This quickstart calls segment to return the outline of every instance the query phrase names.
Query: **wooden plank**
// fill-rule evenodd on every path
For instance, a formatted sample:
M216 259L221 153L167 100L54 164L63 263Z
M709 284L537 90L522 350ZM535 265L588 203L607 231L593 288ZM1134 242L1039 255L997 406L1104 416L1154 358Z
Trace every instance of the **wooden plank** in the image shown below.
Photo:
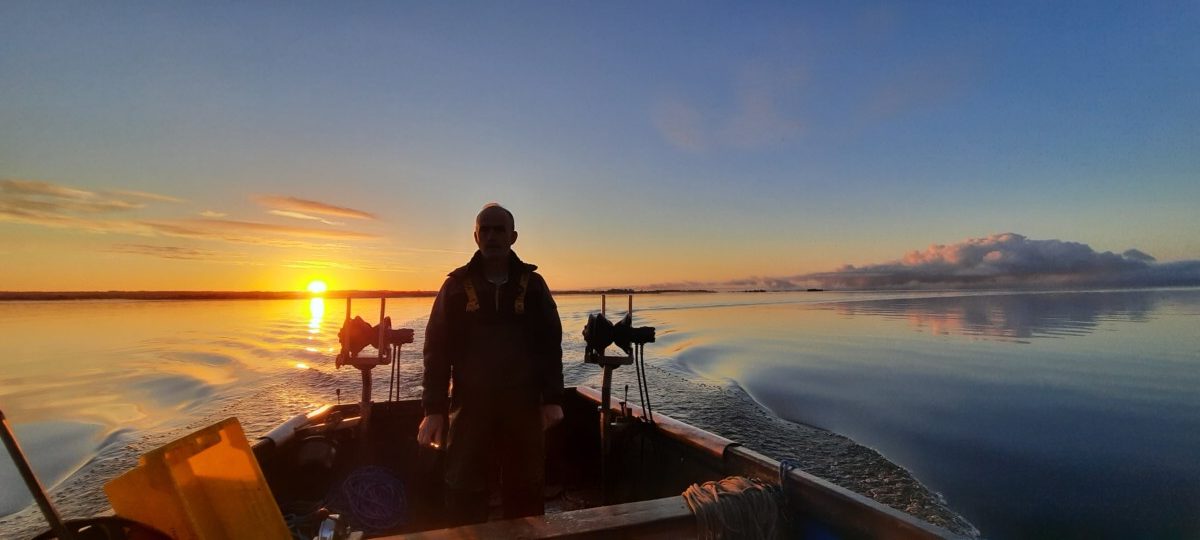
M696 520L681 495L658 499L593 508L547 515L490 522L481 524L401 535L381 537L376 540L440 540L514 538L672 538L696 537Z

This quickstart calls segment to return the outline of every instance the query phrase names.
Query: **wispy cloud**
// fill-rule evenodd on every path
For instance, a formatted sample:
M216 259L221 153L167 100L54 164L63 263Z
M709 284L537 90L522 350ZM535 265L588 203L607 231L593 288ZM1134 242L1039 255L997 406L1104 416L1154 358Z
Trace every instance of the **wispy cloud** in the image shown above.
M187 201L180 198L171 196L141 191L125 190L114 190L109 193L116 195L151 201L174 203L182 203Z
M884 121L915 110L940 106L967 90L975 69L973 62L961 52L954 52L937 57L923 63L900 67L891 75L874 88L869 98L859 112L858 123L869 124Z
M401 247L397 248L393 248L393 251L399 251L419 253L429 253L464 255L463 254L469 255L473 253L473 251L442 249L420 248Z
M143 204L129 201L88 191L43 181L12 179L0 179L0 215L9 215L15 218L27 218L60 214L97 214L126 211L142 208Z
M220 240L228 242L273 246L273 247L341 250L350 248L349 242L375 240L379 236L351 231L331 230L243 221L216 219L186 219L170 221L143 221L137 223L148 228L154 233L176 237Z
M152 193L117 190L96 192L43 181L11 179L0 179L0 222L11 222L100 234L123 234L151 237L157 236L212 240L286 248L326 250L347 250L352 243L376 240L377 235L344 230L329 230L312 227L293 226L225 219L225 213L208 210L200 212L201 218L146 220L128 214L146 206L141 202L133 202L129 199L153 202L178 202L176 198ZM167 249L156 251L160 255L172 255L179 259L184 251ZM142 244L126 244L121 249L130 252ZM142 246L137 253L148 254L150 250ZM317 217L323 223L333 223ZM341 209L352 213L358 211Z
M741 70L733 85L734 101L725 112L712 112L713 108L701 108L685 98L676 96L661 100L651 109L651 121L668 143L682 150L693 152L722 147L756 148L778 143L791 138L801 132L802 125L797 116L789 111L788 104L803 85L806 78L803 68L749 64Z
M146 228L128 220L101 219L92 217L79 217L65 213L67 207L55 205L43 205L26 202L15 204L0 199L0 222L13 222L53 228L77 230L92 233L113 233L146 234L151 232Z
M286 262L282 265L287 268L312 270L333 269L354 269L352 265L340 262L316 260L295 260Z
M784 110L786 100L800 88L806 78L804 71L798 68L773 68L762 65L753 65L745 68L739 77L736 87L737 108L724 129L724 137L730 144L745 148L753 148L781 142L792 137L801 131L802 126L798 118Z
M652 112L652 122L667 142L679 149L692 152L697 152L703 150L712 144L711 137L705 125L705 120L696 109L681 100L673 99L660 102Z
M128 254L154 257L172 260L200 261L213 263L247 265L258 265L242 254L236 253L221 252L210 250L176 246L166 246L142 244L114 244L101 251L111 253Z
M406 273L432 269L411 266L397 263L356 261L352 260L333 261L323 260L293 260L282 264L287 268L311 270L335 269L342 270L357 270L379 272Z
M254 200L265 207L275 210L280 210L298 213L308 216L314 215L329 216L351 219L370 220L378 219L374 214L363 211L295 197L275 195L263 195L254 197Z
M377 235L352 231L322 229L307 227L280 225L257 222L222 219L194 219L181 221L182 224L193 226L209 231L240 233L263 233L286 236L333 240L369 240L378 238Z
M305 214L298 212L283 210L270 210L269 213L275 215L297 219L320 222L327 225L340 226L345 225L345 223L332 221L319 217Z
M68 187L44 181L12 179L0 179L0 192L7 194L23 196L33 196L81 200L96 197L95 193Z

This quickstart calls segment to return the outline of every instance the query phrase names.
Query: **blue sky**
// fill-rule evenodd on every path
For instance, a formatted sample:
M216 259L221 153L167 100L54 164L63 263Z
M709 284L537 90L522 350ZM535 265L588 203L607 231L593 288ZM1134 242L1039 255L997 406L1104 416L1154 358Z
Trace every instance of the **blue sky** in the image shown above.
M716 283L753 276L788 276L896 261L910 251L1013 231L1032 239L1083 242L1098 252L1135 248L1168 262L1200 257L1200 3L848 3L844 4L655 2L369 3L131 3L5 2L0 8L0 178L10 182L0 202L0 255L11 262L1 271L11 289L286 289L320 277L336 288L432 288L471 252L472 215L486 202L499 201L514 210L522 237L516 248L559 288L682 282ZM274 195L369 213L372 218L345 220L262 203ZM77 200L122 201L124 205L48 205ZM131 196L129 190L173 199Z

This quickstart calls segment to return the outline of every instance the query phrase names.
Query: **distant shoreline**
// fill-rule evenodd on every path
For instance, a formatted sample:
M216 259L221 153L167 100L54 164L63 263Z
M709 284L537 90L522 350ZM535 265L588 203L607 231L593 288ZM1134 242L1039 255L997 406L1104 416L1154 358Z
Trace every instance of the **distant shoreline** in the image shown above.
M0 291L0 302L39 301L124 300L166 301L209 300L266 300L322 298L333 299L356 298L423 298L436 296L438 291L350 290L346 291L331 291L318 295L303 291ZM1178 286L1174 287L1087 288L1017 289L829 289L806 288L769 290L758 289L738 290L682 289L604 289L554 290L553 295L623 295L745 293L791 293L804 292L873 293L883 292L902 293L1048 293L1123 292L1170 289L1200 289L1195 286Z
M331 291L318 295L303 291L0 291L0 301L64 301L87 300L261 300L323 298L333 299L356 298L410 298L433 297L437 295L437 291L350 290L352 291ZM606 290L576 290L554 291L555 295L641 294L688 293L714 293L718 291L695 289L661 289L645 290L623 289L610 289Z

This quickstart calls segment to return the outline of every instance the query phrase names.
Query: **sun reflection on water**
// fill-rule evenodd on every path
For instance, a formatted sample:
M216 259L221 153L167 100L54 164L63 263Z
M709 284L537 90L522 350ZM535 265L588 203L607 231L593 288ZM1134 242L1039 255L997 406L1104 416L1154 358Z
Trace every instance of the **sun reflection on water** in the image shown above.
M325 307L324 298L318 297L310 298L309 306L310 310L309 334L319 334L321 325L325 312Z

